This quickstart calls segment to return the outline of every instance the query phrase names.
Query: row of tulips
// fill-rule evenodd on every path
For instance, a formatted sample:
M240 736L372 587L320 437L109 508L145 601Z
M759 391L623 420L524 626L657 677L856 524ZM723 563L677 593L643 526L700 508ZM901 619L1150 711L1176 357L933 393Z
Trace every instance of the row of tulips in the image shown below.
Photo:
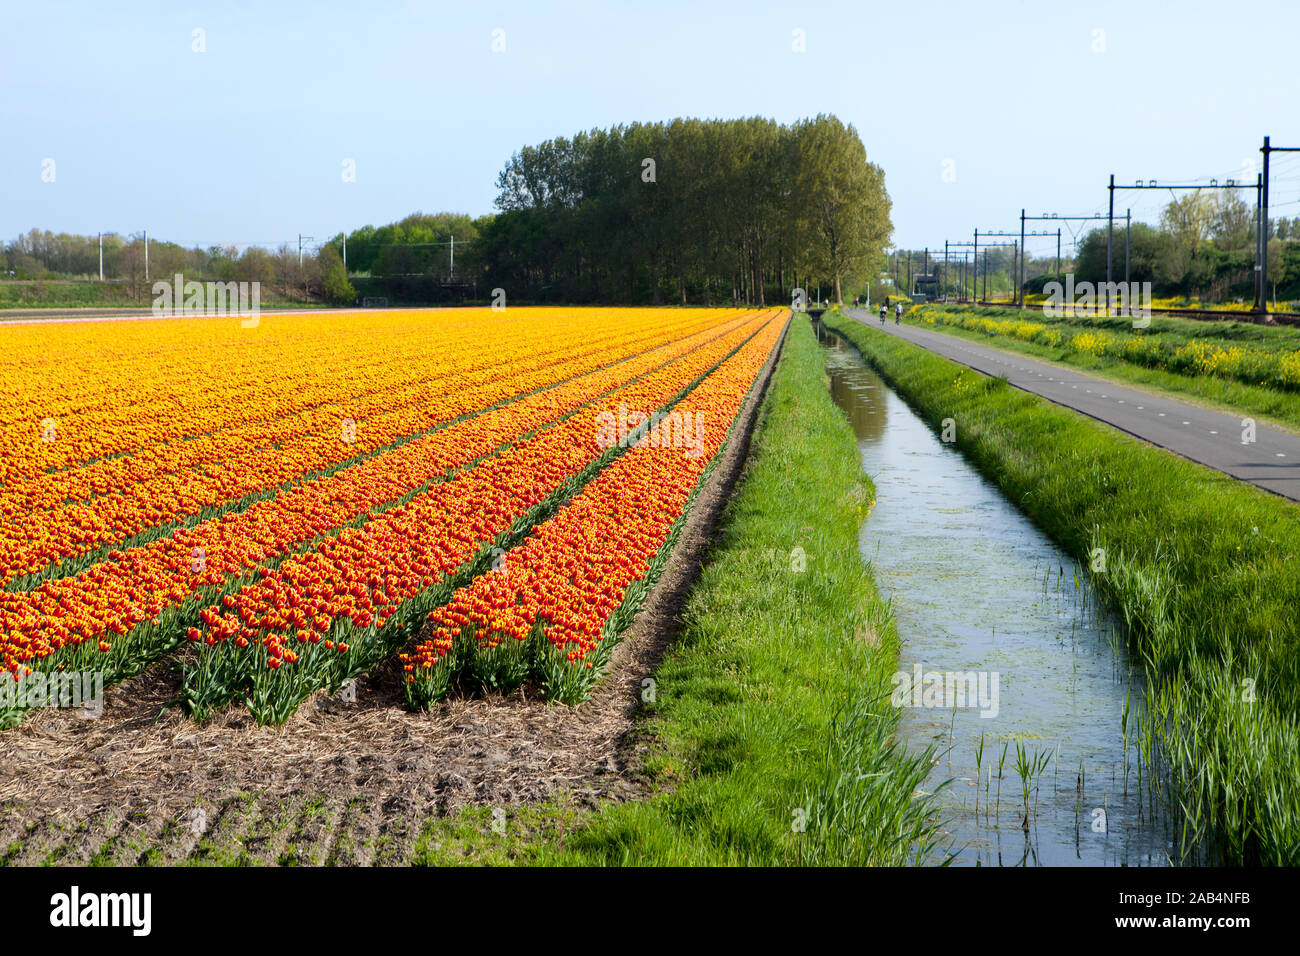
M0 356L0 378L16 399L0 411L1 488L13 486L16 478L81 466L98 459L137 454L160 445L302 411L339 398L366 393L376 376L391 385L392 362L420 369L435 353L433 343L439 340L467 360L475 353L465 318L451 319L405 312L405 323L390 314L353 313L342 316L268 316L254 329L244 329L231 317L6 328ZM495 334L504 347L509 338L503 326ZM52 436L41 433L48 420Z
M149 471L158 463L121 458L98 463L119 473L120 491L111 496L72 502L39 512L0 504L0 583L21 591L49 578L65 576L101 559L108 548L148 542L186 521L201 520L247 505L251 496L335 470L456 419L587 372L674 337L697 331L703 323L698 321L634 335L611 333L603 341L508 361L455 374L348 403L332 403L289 421L275 420L182 444L180 470Z
M42 657L67 643L127 632L160 612L150 607L170 608L192 596L196 583L220 583L393 501L602 394L725 333L732 323L656 349L431 433L357 465L308 482L257 503L242 512L180 530L145 547L112 553L109 560L73 578L50 581L28 594L0 594L0 631L18 631L28 635L25 658Z
M125 484L144 475L179 473L277 443L289 435L312 431L316 414L327 413L320 421L336 434L338 421L367 419L404 406L394 395L425 397L482 381L484 373L506 376L576 355L572 345L563 335L537 336L527 352L517 355L507 348L486 351L483 343L466 334L450 337L436 354L431 353L427 330L422 353L408 348L407 358L418 360L413 368L402 366L400 345L392 358L377 353L338 362L337 345L307 340L291 367L281 371L258 362L226 369L203 384L204 394L184 397L169 393L159 408L112 405L126 420L97 424L96 433L111 441L135 434L148 442L144 447L119 449L93 460L43 468L27 480L9 482L0 488L0 515L8 505L31 511L119 492ZM86 422L73 416L63 419L53 416L52 441L39 443L41 418L24 421L20 444L11 451L53 455L76 448L75 431L86 431ZM607 328L590 338L592 347L613 346L626 338L625 328ZM171 387L189 388L193 378L173 369ZM266 377L250 392L242 379L252 372ZM258 357L283 365L284 354ZM337 365L347 369L347 378L339 381Z
M772 312L664 367L606 395L569 416L355 530L349 530L263 574L260 580L203 611L204 627L189 632L196 650L185 666L184 694L190 711L201 718L228 701L244 698L261 722L282 722L316 689L334 686L376 664L417 632L428 612L490 561L566 500L622 448L602 440L602 425L620 408L659 410L675 402L739 348L779 323Z
M248 508L174 533L149 545L118 553L74 577L49 581L28 594L0 594L0 639L4 668L20 675L34 667L68 666L75 660L118 677L132 672L174 647L205 606L255 580L259 570L272 570L296 551L398 505L453 472L609 391L724 338L737 339L758 320L727 315L721 327L675 342L425 436L347 470L306 483ZM85 660L88 651L99 652L99 659Z
M531 679L547 698L573 704L587 697L620 634L629 623L660 572L696 492L726 440L738 412L779 337L783 325L773 322L683 400L676 409L704 424L704 446L687 455L681 446L644 439L595 478L565 507L538 527L525 541L429 615L430 634L409 653L400 655L410 704L425 707L444 696L454 682L509 690Z

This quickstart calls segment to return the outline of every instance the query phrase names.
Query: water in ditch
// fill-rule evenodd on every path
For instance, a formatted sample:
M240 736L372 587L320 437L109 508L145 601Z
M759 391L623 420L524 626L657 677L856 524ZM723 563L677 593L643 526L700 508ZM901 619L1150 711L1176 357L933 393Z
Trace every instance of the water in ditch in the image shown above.
M832 395L855 429L864 468L876 485L877 503L861 530L859 547L896 616L901 647L895 704L901 707L900 737L914 750L934 743L939 755L926 786L938 789L944 851L957 865L1168 865L1176 850L1157 798L1153 800L1145 766L1139 779L1139 748L1124 735L1126 701L1130 739L1136 730L1144 687L1123 646L1118 624L1089 590L1084 573L957 451L938 437L866 364L853 346L819 326Z

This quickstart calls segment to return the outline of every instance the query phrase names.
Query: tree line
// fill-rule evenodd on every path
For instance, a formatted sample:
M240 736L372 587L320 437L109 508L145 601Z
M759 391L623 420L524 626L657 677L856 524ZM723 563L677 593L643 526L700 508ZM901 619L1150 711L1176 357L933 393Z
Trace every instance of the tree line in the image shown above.
M1257 235L1255 208L1226 190L1213 197L1199 190L1174 199L1164 207L1156 224L1133 222L1127 242L1130 281L1151 282L1155 296L1221 301L1238 298L1253 302ZM1284 218L1269 219L1267 257L1270 297L1300 298L1300 218ZM1076 279L1097 282L1106 280L1107 231L1104 227L1091 231L1081 240L1074 268ZM1124 224L1118 221L1111 237L1112 276L1117 282L1124 278L1126 242Z
M418 211L397 222L377 227L369 224L348 234L339 233L326 244L346 264L350 279L359 296L384 297L396 302L417 303L447 303L479 298L481 292L491 288L482 283L483 266L476 253L477 241L491 216L472 218L466 214L445 212L430 215Z
M879 266L892 229L883 171L869 160L856 130L832 116L821 115L785 126L769 119L712 120L682 119L593 130L523 148L514 155L497 178L499 214L484 223L474 252L485 283L533 299L581 302L764 304L790 301L791 289L820 281L839 298L843 285L859 281Z
M725 121L686 119L592 130L521 148L497 175L497 213L474 218L460 213L413 214L397 222L340 233L300 258L295 245L194 248L150 238L148 272L153 280L180 272L198 279L260 281L271 296L313 298L345 305L370 294L410 303L482 300L499 287L514 301L745 304L786 302L796 285L842 297L886 276L905 292L904 249L884 255L892 228L883 172L869 160L856 130L829 115L784 125L761 117ZM1170 201L1155 224L1133 222L1129 238L1129 277L1152 285L1155 295L1216 300L1253 297L1255 211L1235 193L1197 191ZM23 280L95 278L99 275L99 237L34 230L0 246L5 278ZM1300 299L1300 217L1269 220L1268 260L1269 294ZM102 245L104 277L145 294L144 236L105 234ZM1106 279L1106 229L1089 231L1059 266L1082 282ZM1016 269L1011 248L981 250L980 272L989 266L991 292L1009 291ZM1030 253L1025 271L1028 292L1057 277L1055 257ZM1125 233L1121 224L1113 235L1114 278L1123 279ZM948 263L948 294L956 294L962 276L955 262ZM943 278L937 250L931 249L929 272ZM922 269L923 250L912 250L912 272Z
M1254 208L1233 194L1194 192L1169 202L1162 210L1155 225L1134 220L1127 236L1128 278L1135 282L1151 282L1153 296L1219 302L1237 299L1253 302L1256 233ZM1025 292L1040 293L1045 284L1073 272L1076 281L1105 282L1107 274L1107 229L1104 225L1090 229L1075 243L1067 234L1058 263L1053 240L1039 236L1025 258ZM1300 218L1279 217L1269 219L1267 259L1270 298L1287 300L1300 299ZM984 274L987 266L990 296L1010 295L1017 276L1016 251L1008 246L992 246L979 252L980 295L985 289ZM957 253L944 271L941 248L928 250L928 273L936 279L936 294L961 294L961 253ZM887 263L897 276L900 290L907 288L908 278L922 275L927 250L894 250ZM1125 221L1118 219L1111 237L1112 279L1118 282L1125 278L1126 236ZM970 294L973 271L968 263L965 272L966 295Z
M665 304L789 304L793 288L821 289L835 299L879 274L893 227L882 168L871 162L856 129L827 114L787 124L761 118L730 120L681 119L590 130L519 149L499 172L495 214L474 218L457 213L415 214L395 223L337 234L299 264L297 249L191 249L150 239L149 272L154 279L180 272L196 278L237 279L303 290L333 301L372 295L410 303L487 297L500 288L511 301ZM98 275L97 238L33 232L4 247L12 279ZM143 237L105 238L105 276L135 283L143 281Z
M104 280L122 285L123 298L148 299L153 281L170 281L178 273L193 280L259 282L263 289L263 299L302 299L351 304L356 296L337 253L329 245L300 255L296 247L284 242L275 251L256 246L217 245L203 250L149 236L147 255L145 235L108 233L101 237L33 230L0 247L5 279L30 282L100 278L101 247Z

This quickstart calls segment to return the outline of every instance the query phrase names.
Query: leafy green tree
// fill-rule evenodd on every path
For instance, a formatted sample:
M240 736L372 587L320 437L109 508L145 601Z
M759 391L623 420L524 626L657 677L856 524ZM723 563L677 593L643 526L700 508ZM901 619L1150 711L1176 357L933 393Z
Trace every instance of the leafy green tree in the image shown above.
M341 258L330 244L321 248L316 258L316 267L323 297L328 303L336 305L349 305L355 303L357 296L356 290L349 280Z
M1287 268L1288 264L1285 255L1286 243L1282 238L1274 237L1267 242L1267 276L1269 281L1271 298L1276 301L1278 286L1286 286L1292 277L1287 274Z
M485 283L507 285L518 295L581 301L677 301L766 303L772 295L785 302L796 283L811 287L866 274L891 232L883 175L867 158L856 131L825 115L790 127L762 118L721 121L686 119L589 131L523 148L513 155L497 179L499 216L483 225L470 259Z
M1147 223L1133 222L1129 231L1129 278L1134 282L1156 281L1159 259L1164 252L1162 235ZM1074 270L1076 281L1102 282L1106 280L1106 257L1107 231L1105 226L1091 230L1081 241L1075 259ZM1115 281L1122 281L1124 277L1125 245L1125 232L1122 225L1116 227L1113 237L1112 260Z
M1254 211L1234 191L1222 190L1218 195L1212 209L1209 232L1211 238L1221 250L1253 250L1256 236Z
M891 204L885 188L883 170L867 161L865 148L852 126L846 127L835 117L819 116L795 126L802 157L795 193L801 206L808 211L815 260L832 279L835 302L842 302L841 288L844 281L859 281L866 277L868 264L879 257L892 231L889 215Z

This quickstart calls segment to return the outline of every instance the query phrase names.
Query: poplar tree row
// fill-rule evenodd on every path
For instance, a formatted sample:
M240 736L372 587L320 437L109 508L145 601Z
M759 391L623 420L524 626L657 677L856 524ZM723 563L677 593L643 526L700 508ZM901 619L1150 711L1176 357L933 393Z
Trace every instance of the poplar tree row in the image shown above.
M855 129L828 115L789 124L758 118L725 121L686 119L585 132L519 149L498 176L498 215L481 224L469 264L479 272L479 288L499 286L515 297L547 301L788 305L794 288L820 285L838 300L841 288L879 269L892 229L883 171L870 161Z

